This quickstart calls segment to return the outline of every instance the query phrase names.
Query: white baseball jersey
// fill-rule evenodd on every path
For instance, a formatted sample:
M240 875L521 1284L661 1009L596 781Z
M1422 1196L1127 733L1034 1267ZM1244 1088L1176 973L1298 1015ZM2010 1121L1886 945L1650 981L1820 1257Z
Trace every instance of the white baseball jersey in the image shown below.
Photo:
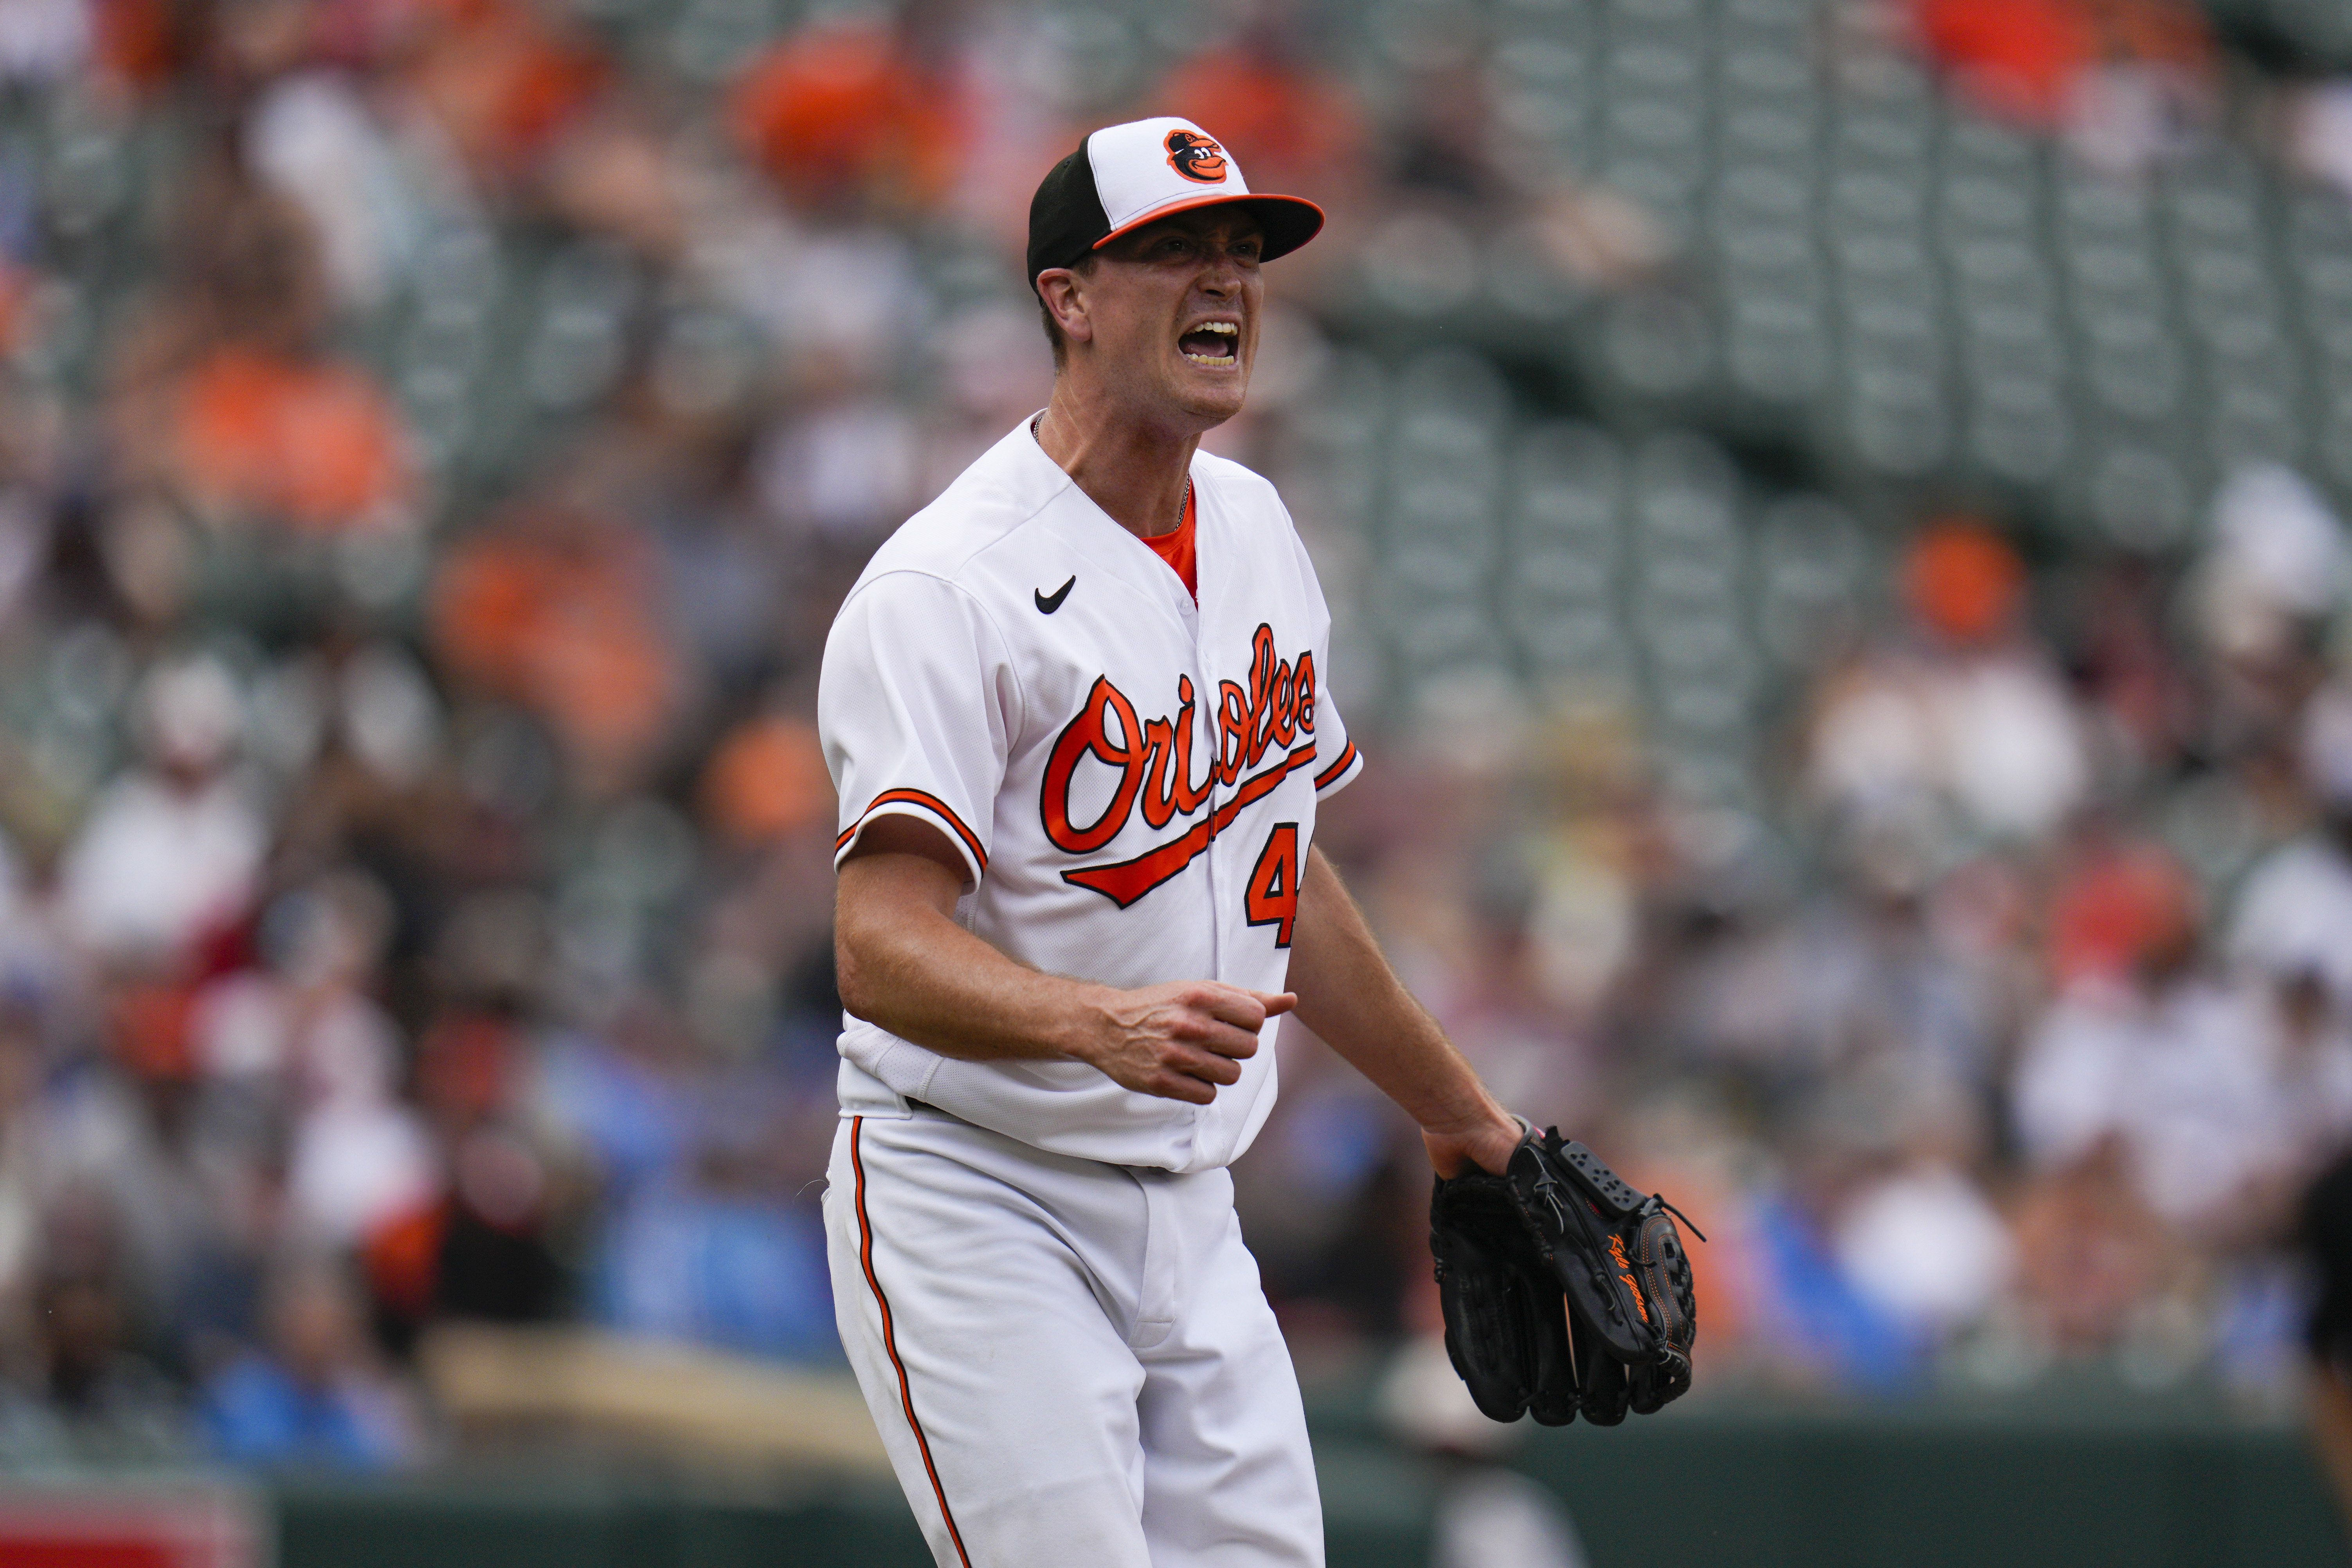
M1042 450L1025 422L985 454L879 549L847 597L827 640L820 693L820 729L842 811L837 858L877 816L903 813L938 826L964 857L969 884L956 914L967 928L1018 962L1121 987L1204 977L1270 993L1284 990L1293 918L1318 796L1350 783L1361 765L1326 683L1329 616L1313 569L1272 484L1242 466L1202 453L1192 460L1199 602L1153 550L1108 516ZM956 1060L849 1018L840 1041L845 1112L902 1117L912 1100L1055 1153L1189 1173L1223 1166L1247 1147L1273 1105L1276 1019L1239 1078L1205 1107L1136 1093L1077 1061Z

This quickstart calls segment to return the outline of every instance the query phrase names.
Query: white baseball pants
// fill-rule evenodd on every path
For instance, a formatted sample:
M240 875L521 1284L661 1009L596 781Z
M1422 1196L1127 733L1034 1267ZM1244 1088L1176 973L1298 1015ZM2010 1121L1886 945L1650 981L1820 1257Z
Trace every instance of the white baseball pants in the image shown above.
M1231 1177L1223 1170L1183 1175L1058 1156L920 1107L911 1119L844 1118L835 1140L824 1203L834 1295L841 1337L916 1517L941 1568L1322 1568L1321 1508L1295 1373L1233 1210Z

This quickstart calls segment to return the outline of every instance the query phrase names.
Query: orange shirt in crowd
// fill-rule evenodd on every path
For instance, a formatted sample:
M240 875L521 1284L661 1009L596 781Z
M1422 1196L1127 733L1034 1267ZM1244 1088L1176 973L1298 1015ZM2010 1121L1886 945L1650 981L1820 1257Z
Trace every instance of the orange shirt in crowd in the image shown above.
M2210 72L2211 41L2199 15L2173 0L1914 0L1914 22L1922 42L1985 107L2032 123L2053 127L2068 118L2076 81L2084 71L2104 64L2128 62L2169 66L2200 77Z
M2060 990L2089 976L2125 981L2148 957L2194 941L2200 913L2194 883L2169 853L2152 844L2125 844L2109 847L2064 870L2052 894L2048 925L2048 963L2053 981Z
M774 841L820 821L829 827L835 797L817 731L806 721L779 714L767 714L750 720L728 734L715 748L702 777L701 799L707 819L732 842L745 846Z
M1921 622L1945 637L1965 643L1983 643L1997 637L2011 625L2026 587L2025 568L2014 547L1990 527L1965 518L1948 518L1932 524L1912 542L1903 563L1902 580L1906 599Z
M677 674L670 647L654 612L656 566L642 541L623 530L583 519L558 520L541 531L491 531L454 548L435 586L433 620L438 649L455 671L545 716L577 756L592 765L624 766L644 755L666 727Z
M756 59L736 82L730 108L734 132L748 154L795 198L821 205L860 195L891 206L920 210L941 199L961 172L969 139L959 92L908 57L889 29L861 22L816 26L786 37Z
M510 174L532 162L601 97L612 76L610 62L578 34L551 24L540 10L509 0L483 0L445 7L410 68L410 83L471 167L485 174Z
M266 351L233 346L218 350L190 374L181 388L173 430L173 457L178 477L193 500L208 510L264 516L310 530L332 531L379 521L404 489L404 433L394 406L366 374L350 366L297 359Z

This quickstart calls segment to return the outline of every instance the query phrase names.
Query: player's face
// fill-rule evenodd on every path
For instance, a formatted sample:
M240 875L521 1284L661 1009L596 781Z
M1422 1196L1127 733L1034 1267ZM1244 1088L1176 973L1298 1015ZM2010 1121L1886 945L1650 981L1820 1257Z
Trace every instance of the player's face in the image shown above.
M1086 296L1099 360L1139 401L1160 405L1205 428L1228 419L1241 410L1257 342L1262 289L1260 261L1264 242L1259 225L1242 209L1212 207L1172 216L1106 246Z

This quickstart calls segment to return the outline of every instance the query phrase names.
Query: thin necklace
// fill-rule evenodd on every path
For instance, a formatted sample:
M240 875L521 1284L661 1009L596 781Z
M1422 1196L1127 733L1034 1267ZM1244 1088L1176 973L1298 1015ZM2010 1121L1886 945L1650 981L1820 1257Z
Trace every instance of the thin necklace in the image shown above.
M1178 511L1176 527L1181 528L1185 515L1190 507L1193 489L1193 482L1188 469L1186 484ZM1040 411L1028 424L1034 440L1039 440L1039 431L1044 411Z

